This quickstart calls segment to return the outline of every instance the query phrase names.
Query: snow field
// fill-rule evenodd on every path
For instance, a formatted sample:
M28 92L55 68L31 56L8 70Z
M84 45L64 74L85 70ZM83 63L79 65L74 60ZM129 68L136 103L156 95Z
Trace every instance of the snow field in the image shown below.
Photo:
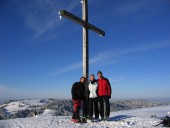
M112 112L110 116L110 121L105 121L82 123L75 123L71 122L71 116L53 116L48 113L52 113L51 112L51 110L47 110L43 113L47 113L47 114L38 115L37 117L25 118L21 118L6 120L1 120L0 123L0 128L152 128L161 121L160 118L162 117L166 116L170 111L170 106L159 106L161 107L146 108L133 110L114 112ZM160 117L158 118L151 118L151 115L156 115L156 117Z

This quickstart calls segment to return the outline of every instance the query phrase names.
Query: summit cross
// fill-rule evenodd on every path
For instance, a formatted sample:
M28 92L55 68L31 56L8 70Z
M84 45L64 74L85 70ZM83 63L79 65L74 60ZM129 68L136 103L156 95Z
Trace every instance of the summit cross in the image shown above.
M86 77L86 85L88 84L89 68L89 37L88 30L92 30L93 31L101 36L105 36L105 32L99 28L97 28L97 27L93 25L88 22L88 0L81 0L82 6L82 19L69 12L65 10L60 10L59 13L61 16L66 18L75 22L83 27L83 76ZM86 98L88 101L87 89L88 91L88 86L86 86Z

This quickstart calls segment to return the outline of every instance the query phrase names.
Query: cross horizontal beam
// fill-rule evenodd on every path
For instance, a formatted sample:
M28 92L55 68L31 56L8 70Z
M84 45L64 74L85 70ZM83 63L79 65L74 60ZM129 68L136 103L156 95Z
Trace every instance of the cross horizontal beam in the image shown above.
M88 29L93 31L98 34L102 36L105 36L105 32L102 30L89 23L87 23L83 20L80 18L65 10L61 10L60 13L60 15L73 21L79 24L84 27L87 27Z

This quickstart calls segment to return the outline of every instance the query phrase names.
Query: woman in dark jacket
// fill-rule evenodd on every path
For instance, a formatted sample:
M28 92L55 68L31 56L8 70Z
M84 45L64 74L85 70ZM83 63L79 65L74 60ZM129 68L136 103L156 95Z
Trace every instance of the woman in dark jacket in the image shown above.
M79 113L81 104L81 101L85 99L85 82L86 78L85 77L81 77L79 82L75 82L72 87L71 91L74 108L73 106L73 112L72 121L76 123L79 122L80 122L80 117Z

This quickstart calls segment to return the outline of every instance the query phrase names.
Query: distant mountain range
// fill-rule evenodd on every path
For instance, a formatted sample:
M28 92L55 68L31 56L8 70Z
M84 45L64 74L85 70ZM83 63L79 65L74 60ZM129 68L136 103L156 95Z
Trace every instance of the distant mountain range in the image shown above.
M73 111L73 104L71 100L67 100L55 99L49 98L51 99L42 99L30 100L32 99L26 100L12 100L5 102L1 105L0 106L0 120L12 119L17 118L22 118L35 116L37 113L37 115L44 114L50 114L56 116L71 116ZM115 101L111 101L110 103L110 107L112 113L113 112L123 110L128 110L140 108L152 107L159 106L168 105L167 103L163 103L147 101L143 100L119 100Z

